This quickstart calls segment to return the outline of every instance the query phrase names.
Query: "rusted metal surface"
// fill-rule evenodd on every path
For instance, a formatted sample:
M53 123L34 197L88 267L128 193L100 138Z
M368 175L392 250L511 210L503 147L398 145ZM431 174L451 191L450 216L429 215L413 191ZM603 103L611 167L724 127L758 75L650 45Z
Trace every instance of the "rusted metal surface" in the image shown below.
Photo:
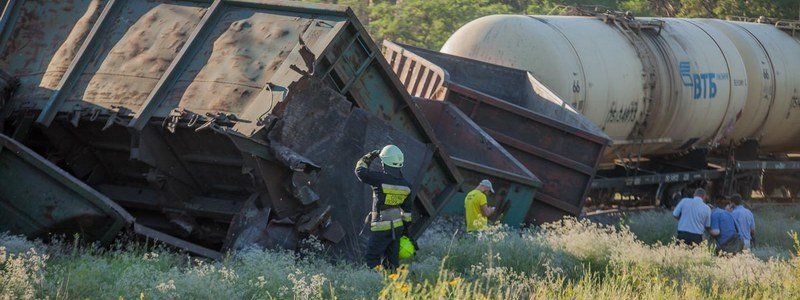
M273 143L279 143L288 149L295 149L297 153L319 164L320 170L310 177L311 188L320 198L314 205L323 212L329 207L329 224L321 230L341 230L346 233L338 246L348 255L359 254L366 235L358 235L364 228L364 220L371 208L371 190L352 176L355 161L365 153L388 144L395 144L403 150L407 159L402 170L404 177L416 187L415 192L420 193L419 187L425 179L424 175L429 169L428 163L433 154L433 149L360 108L356 108L340 94L321 81L308 76L289 86L290 90L295 91L276 108L275 116L279 118L268 136ZM422 225L436 214L445 201L429 203L418 201L414 213L422 220L412 227L413 234L421 233Z
M495 193L489 200L489 205L501 208L497 217L503 217L500 221L513 226L518 226L524 223L536 191L543 183L535 176L488 134L453 105L447 102L416 98L415 100L423 109L427 117L431 122L438 137L465 179L463 188L449 200L442 213L452 215L464 215L464 198L469 191L478 185L481 180L488 179L493 183Z
M415 203L421 215L413 230L418 233L425 228L460 184L460 176L424 119L350 9L339 6L281 1L202 1L174 0L48 1L20 0L11 2L0 21L0 59L21 83L0 116L7 132L88 185L104 193L136 217L137 233L208 256L253 242L266 247L295 247L304 237L316 236L337 250L357 250L360 238L354 230L363 219L360 209L371 200L366 188L353 182L352 165L359 156L387 141L405 145L410 168L406 176L414 179ZM337 132L320 124L345 124L358 131L338 133L343 139L311 147L303 141L317 142ZM308 111L290 110L289 99L313 99L325 94L336 106L313 106L314 102L291 101Z
M81 45L102 11L106 1L94 0L58 1L32 1L17 0L8 2L0 23L0 61L6 64L6 70L21 82L14 104L18 106L27 106L37 104L47 100L57 86Z
M5 135L0 134L0 199L0 226L3 230L38 238L48 239L55 234L64 234L71 236L78 232L83 240L109 242L126 226L133 222L133 217L118 205L106 197L18 142Z
M12 76L2 69L2 65L0 65L0 112L2 112L5 103L8 102L14 89L16 88L18 84L16 80ZM2 128L2 125L0 125L0 128Z
M556 96L527 72L384 41L384 54L411 94L420 97L445 101L451 103L462 111L503 146L528 169L542 180L543 184L527 216L527 221L538 224L559 219L564 215L579 215L603 151L610 141L599 128L567 106Z

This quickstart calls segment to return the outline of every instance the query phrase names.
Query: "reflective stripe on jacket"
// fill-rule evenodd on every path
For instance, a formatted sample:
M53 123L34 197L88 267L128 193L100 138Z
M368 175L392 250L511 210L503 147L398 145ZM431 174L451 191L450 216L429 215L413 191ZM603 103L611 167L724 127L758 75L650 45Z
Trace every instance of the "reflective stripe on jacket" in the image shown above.
M395 168L384 165L384 172L378 172L369 170L369 165L375 157L368 154L361 158L356 164L355 171L356 175L360 181L372 187L373 195L371 226L371 231L381 231L388 230L402 226L407 222L413 222L412 216L413 202L408 200L411 193L410 183L404 179L399 168Z

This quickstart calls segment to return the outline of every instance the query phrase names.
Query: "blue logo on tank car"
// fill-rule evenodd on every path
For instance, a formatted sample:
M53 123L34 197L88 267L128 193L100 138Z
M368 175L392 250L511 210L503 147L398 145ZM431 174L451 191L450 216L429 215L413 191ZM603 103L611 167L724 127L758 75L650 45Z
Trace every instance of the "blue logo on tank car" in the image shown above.
M683 85L692 88L692 95L694 100L703 99L711 99L715 98L718 89L717 88L716 80L726 80L730 77L728 73L692 73L691 63L687 61L679 62L679 69L680 75Z

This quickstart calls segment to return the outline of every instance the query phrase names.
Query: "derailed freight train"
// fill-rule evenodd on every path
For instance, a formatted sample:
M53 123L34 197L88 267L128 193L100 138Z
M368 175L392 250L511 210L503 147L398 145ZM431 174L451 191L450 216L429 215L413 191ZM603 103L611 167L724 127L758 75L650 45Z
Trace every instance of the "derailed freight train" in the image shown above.
M255 244L260 247L297 249L311 235L326 244L332 256L359 258L372 194L353 174L353 164L362 154L389 144L399 145L408 158L402 172L411 183L414 208L413 236L421 233L437 215L463 203L463 194L481 179L493 180L497 194L490 201L502 211L494 219L512 225L556 220L565 214L580 215L587 188L608 139L588 131L581 115L543 100L539 114L498 98L481 98L507 117L520 118L527 128L540 128L539 134L517 136L510 131L517 123L483 123L487 116L459 112L467 102L433 102L411 97L348 7L281 1L112 0L54 1L21 0L6 2L0 23L0 229L43 239L54 235L79 233L84 240L108 242L123 232L158 240L200 255L217 258L227 251ZM575 124L545 117L541 112L557 113ZM497 140L493 130L510 135L513 139ZM544 90L533 88L530 96L541 100ZM544 185L535 172L550 172ZM581 165L569 165L576 158Z
M364 241L364 220L370 209L370 192L352 175L352 164L360 155L389 143L399 145L410 159L402 171L412 184L415 218L411 234L420 234L435 217L463 210L463 194L484 177L496 182L497 195L489 200L502 211L495 218L510 225L539 224L582 213L587 194L594 200L617 193L663 198L677 195L690 186L714 181L718 190L749 192L761 182L763 169L770 169L766 183L791 182L800 164L788 156L790 141L766 130L772 122L792 120L794 106L784 100L797 92L785 86L793 56L772 48L794 49L793 45L765 46L748 59L733 59L742 44L768 43L751 35L727 43L721 33L734 29L720 20L701 21L722 28L687 38L669 32L670 21L637 19L611 12L592 13L626 38L610 39L603 55L636 54L634 62L604 58L583 59L572 40L547 39L527 48L567 56L543 57L545 71L518 69L388 42L384 44L385 59L348 8L286 1L111 0L55 1L20 0L7 2L0 20L0 206L0 229L35 237L78 232L86 240L108 242L123 231L165 242L209 258L253 244L263 247L297 249L309 235L324 241L332 255L356 259ZM488 50L487 58L509 56L509 62L522 61L514 48ZM769 60L760 84L751 79L754 62ZM697 49L693 39L713 39L717 48ZM625 78L618 86L600 87L613 73ZM698 53L713 53L692 61L691 56ZM727 99L722 108L715 105L717 99ZM723 65L727 73L712 70ZM758 96L768 100L750 103ZM598 165L609 167L597 174Z
M610 197L619 192L658 199L667 198L689 185L712 181L720 192L739 192L748 197L754 189L770 195L780 186L788 195L800 193L800 180L795 176L799 166L792 153L800 148L800 22L765 19L736 21L708 19L635 18L628 14L593 8L578 8L571 11L572 16L539 16L497 15L480 18L465 25L451 36L441 52L529 71L569 104L603 129L614 141L605 156L603 168L594 184L597 192L595 198Z
M42 238L61 233L80 233L83 240L108 242L122 231L160 240L203 256L220 257L223 252L253 244L269 248L297 248L304 238L314 236L329 246L333 254L357 258L364 238L359 233L370 207L371 192L353 177L353 163L363 154L387 144L398 144L410 158L403 171L413 185L415 210L414 234L420 233L460 186L461 178L419 110L392 75L377 48L347 7L276 1L181 1L163 0L99 1L48 1L22 0L7 2L0 24L0 75L2 98L0 163L0 229ZM537 182L531 175L524 173L531 187ZM504 162L502 153L494 161Z

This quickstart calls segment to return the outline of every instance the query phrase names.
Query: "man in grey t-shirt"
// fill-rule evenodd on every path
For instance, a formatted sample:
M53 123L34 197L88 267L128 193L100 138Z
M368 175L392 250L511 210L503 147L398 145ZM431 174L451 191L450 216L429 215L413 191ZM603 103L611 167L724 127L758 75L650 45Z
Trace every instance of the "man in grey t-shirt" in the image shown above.
M709 206L704 202L708 200L707 192L701 188L695 190L693 198L685 198L680 201L673 212L673 216L678 219L677 234L678 241L690 245L696 245L701 243L703 238L703 233L710 225L710 219L711 211Z

